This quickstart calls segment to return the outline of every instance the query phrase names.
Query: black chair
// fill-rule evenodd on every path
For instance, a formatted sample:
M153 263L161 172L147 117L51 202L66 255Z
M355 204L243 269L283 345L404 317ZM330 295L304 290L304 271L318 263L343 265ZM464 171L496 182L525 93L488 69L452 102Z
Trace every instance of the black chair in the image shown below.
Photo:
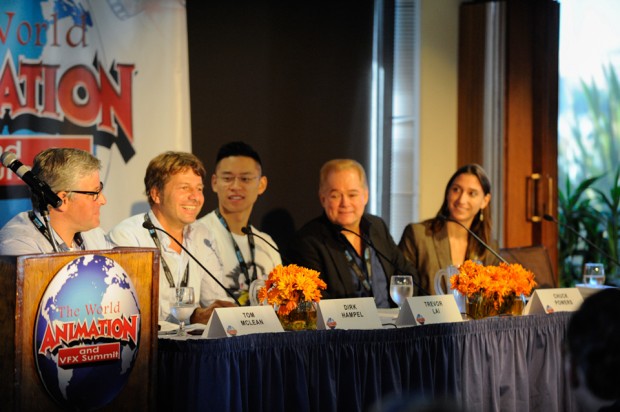
M535 280L538 284L537 288L558 288L558 280L553 270L553 267L546 247L542 245L534 245L533 246L506 248L500 249L500 255L510 263L519 263L525 268L533 272L535 276Z

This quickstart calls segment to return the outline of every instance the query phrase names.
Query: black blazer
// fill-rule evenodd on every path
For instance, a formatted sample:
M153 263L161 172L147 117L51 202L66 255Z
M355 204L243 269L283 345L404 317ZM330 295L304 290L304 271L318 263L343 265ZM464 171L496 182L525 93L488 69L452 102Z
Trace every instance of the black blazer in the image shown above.
M320 272L320 277L327 283L327 288L323 293L323 298L349 298L358 296L349 265L345 256L345 240L338 227L330 222L324 214L304 225L297 233L289 251L289 260L294 263ZM376 216L365 214L362 219L362 227L368 227L366 234L378 251L377 255L386 275L388 287L391 276L396 272L414 275L414 282L419 282L419 278L415 269L404 257L392 238L384 221ZM384 258L381 254L385 255L389 261Z

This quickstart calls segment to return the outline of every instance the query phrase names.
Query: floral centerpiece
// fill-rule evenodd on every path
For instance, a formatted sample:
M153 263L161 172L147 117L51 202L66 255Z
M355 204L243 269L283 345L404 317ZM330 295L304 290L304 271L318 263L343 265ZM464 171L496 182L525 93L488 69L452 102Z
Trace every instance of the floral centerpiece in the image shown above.
M452 288L457 290L467 298L467 314L474 319L506 314L520 315L524 305L524 296L529 296L536 283L532 272L524 268L519 264L511 264L501 263L497 266L487 266L468 260L459 267L459 273L452 276L450 280Z
M270 273L264 287L259 290L258 295L259 301L265 301L276 308L278 316L285 330L316 329L316 309L313 302L319 302L321 298L320 290L326 288L325 282L319 278L320 272L292 264L287 266L277 265Z

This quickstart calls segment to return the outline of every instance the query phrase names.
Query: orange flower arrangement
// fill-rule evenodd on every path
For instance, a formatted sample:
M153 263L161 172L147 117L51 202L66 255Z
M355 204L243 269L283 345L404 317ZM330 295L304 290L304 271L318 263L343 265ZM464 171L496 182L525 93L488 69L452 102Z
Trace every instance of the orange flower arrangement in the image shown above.
M524 268L519 264L510 264L500 263L499 266L485 266L469 260L463 263L459 268L459 273L452 276L450 280L452 288L457 290L462 294L470 298L482 298L488 300L493 301L496 310L500 309L504 303L505 298L524 295L529 296L536 283L532 272Z
M292 264L287 266L277 265L270 273L264 287L260 289L258 295L259 301L267 300L268 304L278 306L278 315L287 315L298 306L300 301L308 301L319 302L321 298L321 294L320 289L325 289L326 285L324 281L318 277L320 272Z

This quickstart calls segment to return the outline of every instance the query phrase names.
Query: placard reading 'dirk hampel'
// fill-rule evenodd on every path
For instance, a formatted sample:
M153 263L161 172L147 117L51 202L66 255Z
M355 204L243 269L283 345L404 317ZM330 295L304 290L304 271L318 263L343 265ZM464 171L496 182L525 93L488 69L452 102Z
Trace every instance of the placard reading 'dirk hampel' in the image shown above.
M257 333L280 332L284 331L272 306L250 306L248 307L236 307L218 308L214 309L213 313L203 333L202 337L207 338L214 338L231 337Z
M317 329L321 330L330 329L381 329L382 327L373 297L367 297L365 298L335 299L325 299L320 301L318 305L318 310Z
M462 322L463 320L453 295L432 295L430 296L419 296L407 298L400 311L396 321L396 326L410 326L440 323Z
M577 288L556 288L554 289L541 289L535 290L524 310L523 315L544 313L549 314L556 312L570 312L575 311L580 307L583 302L583 298L580 292Z

